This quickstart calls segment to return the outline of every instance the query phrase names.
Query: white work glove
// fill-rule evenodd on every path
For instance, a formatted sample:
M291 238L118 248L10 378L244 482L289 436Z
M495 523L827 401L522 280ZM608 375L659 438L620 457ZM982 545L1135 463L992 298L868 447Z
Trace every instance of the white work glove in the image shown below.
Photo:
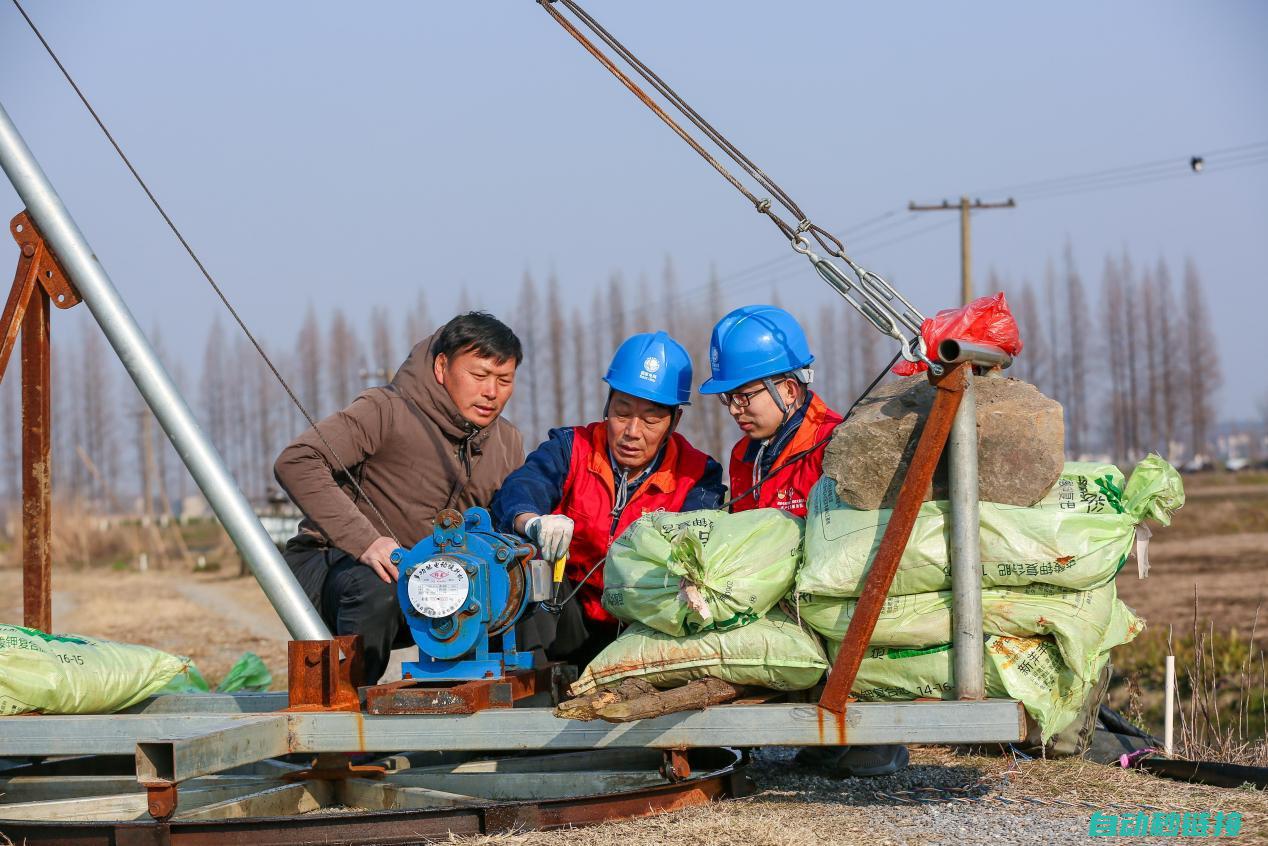
M537 543L544 561L555 562L568 553L574 530L574 521L566 516L551 514L533 517L525 525L526 534Z

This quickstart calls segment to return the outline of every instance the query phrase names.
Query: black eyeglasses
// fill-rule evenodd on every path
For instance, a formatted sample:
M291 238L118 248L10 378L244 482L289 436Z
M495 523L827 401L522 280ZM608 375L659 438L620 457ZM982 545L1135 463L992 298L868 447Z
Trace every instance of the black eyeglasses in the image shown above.
M764 386L748 392L724 392L719 395L719 399L723 405L729 407L733 404L739 409L744 409L748 407L752 398L753 397L766 391L766 387Z

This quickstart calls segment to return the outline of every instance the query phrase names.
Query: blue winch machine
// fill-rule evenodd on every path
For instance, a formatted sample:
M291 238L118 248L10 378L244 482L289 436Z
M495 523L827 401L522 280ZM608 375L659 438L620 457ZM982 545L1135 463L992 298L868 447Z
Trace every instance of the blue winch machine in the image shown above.
M549 578L541 561L532 561L536 549L517 536L495 532L488 510L475 506L464 513L447 509L438 515L433 534L410 549L396 549L391 560L398 568L397 597L419 651L419 661L403 663L403 673L414 680L445 682L503 678L510 673L533 669L533 653L517 651L514 626L532 602L548 598ZM500 651L493 651L492 640L499 637Z

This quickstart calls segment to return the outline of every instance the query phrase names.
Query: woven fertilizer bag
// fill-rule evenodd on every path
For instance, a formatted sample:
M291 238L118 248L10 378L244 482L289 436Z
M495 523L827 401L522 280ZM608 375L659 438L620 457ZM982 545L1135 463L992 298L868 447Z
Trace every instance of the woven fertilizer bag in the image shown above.
M619 620L639 623L673 636L745 626L763 616L791 589L801 557L803 521L776 509L757 509L735 514L719 511L697 511L685 513L653 512L638 519L613 544L605 561L603 606Z
M188 660L149 647L73 635L52 635L33 629L0 624L0 716L36 712L48 714L97 714L110 713L126 708L159 691L188 665Z
M1066 664L1054 640L1047 637L1018 638L994 636L986 637L984 670L987 696L1017 699L1038 725L1043 743L1078 718L1084 702L1109 658L1112 647L1132 641L1144 626L1124 604L1118 603L1103 639L1102 650L1093 659L1075 668ZM948 644L906 650L870 647L853 685L853 695L864 701L902 701L920 698L954 699L953 648ZM840 646L839 642L828 642L828 653L833 659Z
M1037 505L1025 507L985 502L980 503L981 553L984 587L1018 586L1041 583L1073 590L1089 590L1110 582L1126 561L1138 537L1138 527L1146 517L1168 526L1173 512L1184 504L1184 491L1178 471L1161 458L1153 454L1140 462L1125 485L1118 470L1108 465L1068 463L1060 480ZM805 561L797 576L797 592L822 597L858 597L889 520L890 510L866 511L854 510L837 499L834 481L826 476L812 489L806 526ZM894 596L944 591L950 588L949 502L935 501L922 504L889 593Z
M984 634L1012 637L1051 636L1067 666L1078 675L1087 669L1103 650L1105 636L1121 610L1114 581L1089 591L1074 591L1040 583L1016 587L983 589L982 596ZM949 642L952 638L953 595L949 590L936 592L887 597L869 644L873 647L908 649ZM789 602L800 619L831 642L843 640L857 603L856 599L799 595Z
M737 684L783 690L808 689L818 683L828 665L824 650L816 635L777 609L766 616L741 627L725 631L708 630L681 637L671 636L638 623L633 624L588 665L570 689L575 697L632 677L640 678L660 688L673 688L699 678L714 677Z

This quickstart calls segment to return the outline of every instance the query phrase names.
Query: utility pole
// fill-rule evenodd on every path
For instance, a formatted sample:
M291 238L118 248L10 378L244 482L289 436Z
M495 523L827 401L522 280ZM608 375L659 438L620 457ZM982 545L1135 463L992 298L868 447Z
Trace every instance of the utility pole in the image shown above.
M921 211L960 210L961 246L961 297L963 305L967 305L973 298L971 272L970 211L980 209L1013 208L1017 205L1012 197L1005 202L983 203L979 198L970 203L968 196L962 196L957 204L953 204L946 200L936 205L918 205L914 201L909 203L909 210L914 212Z

